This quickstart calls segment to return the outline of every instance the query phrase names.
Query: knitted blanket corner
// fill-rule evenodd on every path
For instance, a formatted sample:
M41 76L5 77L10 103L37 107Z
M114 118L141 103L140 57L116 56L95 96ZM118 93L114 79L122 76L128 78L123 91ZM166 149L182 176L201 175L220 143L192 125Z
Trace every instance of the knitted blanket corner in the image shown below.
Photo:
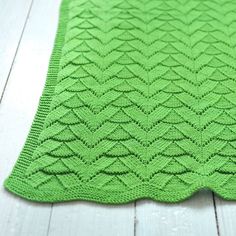
M210 189L225 199L236 200L236 1L229 0L70 0L62 0L59 24L44 89L28 136L13 170L4 183L6 189L26 199L43 202L53 202L75 200L85 200L113 204L126 203L137 199L144 198L167 202L177 202L187 198L200 189Z

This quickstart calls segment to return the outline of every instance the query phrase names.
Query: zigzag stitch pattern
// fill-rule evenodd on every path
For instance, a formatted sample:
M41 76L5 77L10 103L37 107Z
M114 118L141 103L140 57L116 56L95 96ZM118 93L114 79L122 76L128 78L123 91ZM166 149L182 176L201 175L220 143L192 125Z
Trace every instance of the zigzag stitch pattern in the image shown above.
M201 188L209 188L226 199L236 199L236 40L236 1L230 0L64 0L61 7L60 22L44 91L41 97L39 107L23 150L11 174L4 184L7 189L25 198L32 200L50 202L81 199L107 203L122 203L141 198L149 198L160 201L173 202L185 199Z

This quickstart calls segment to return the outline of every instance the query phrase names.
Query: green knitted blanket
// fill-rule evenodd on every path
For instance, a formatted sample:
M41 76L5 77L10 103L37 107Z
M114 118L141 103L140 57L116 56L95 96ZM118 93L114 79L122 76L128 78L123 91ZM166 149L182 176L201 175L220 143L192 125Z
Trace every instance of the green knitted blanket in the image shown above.
M185 199L200 189L204 188L212 190L225 199L236 199L236 1L230 0L63 0L62 4L59 24L46 82L33 123L24 146L10 176L5 181L5 187L10 191L27 199L45 202L54 202L80 199L113 204L128 202L140 198L149 198L160 201L173 202Z

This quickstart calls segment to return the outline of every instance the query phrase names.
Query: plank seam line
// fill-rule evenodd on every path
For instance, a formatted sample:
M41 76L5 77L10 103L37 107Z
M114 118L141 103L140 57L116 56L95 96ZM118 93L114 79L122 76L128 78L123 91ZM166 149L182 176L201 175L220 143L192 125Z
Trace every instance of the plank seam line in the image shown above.
M216 204L215 195L212 191L212 196L214 208L215 219L216 221L217 235L220 236L220 231L218 219L217 209Z
M137 232L137 227L136 229L137 225L137 215L136 217L137 210L136 209L137 205L135 200L134 205L134 231L133 235L136 236Z
M26 17L20 36L17 46L16 50L15 51L11 65L8 73L6 81L4 85L2 93L0 99L0 105L1 103L7 86L7 84L9 80L9 78L11 74L15 60L21 43L26 27L30 14L34 0L31 0L31 1Z
M52 214L53 210L53 204L51 204L50 211L49 219L48 224L46 236L50 235L49 234L51 223Z

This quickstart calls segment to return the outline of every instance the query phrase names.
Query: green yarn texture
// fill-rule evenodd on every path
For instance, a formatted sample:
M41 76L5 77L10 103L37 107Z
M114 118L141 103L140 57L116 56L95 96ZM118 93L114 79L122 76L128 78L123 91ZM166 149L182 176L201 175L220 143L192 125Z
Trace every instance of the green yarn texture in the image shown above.
M167 202L177 202L187 198L200 189L209 189L226 199L236 200L236 1L231 0L63 0L60 12L60 20L45 85L34 120L24 146L10 176L5 180L4 185L8 190L26 199L43 202L53 202L75 200L88 200L97 202L118 204L144 198Z

